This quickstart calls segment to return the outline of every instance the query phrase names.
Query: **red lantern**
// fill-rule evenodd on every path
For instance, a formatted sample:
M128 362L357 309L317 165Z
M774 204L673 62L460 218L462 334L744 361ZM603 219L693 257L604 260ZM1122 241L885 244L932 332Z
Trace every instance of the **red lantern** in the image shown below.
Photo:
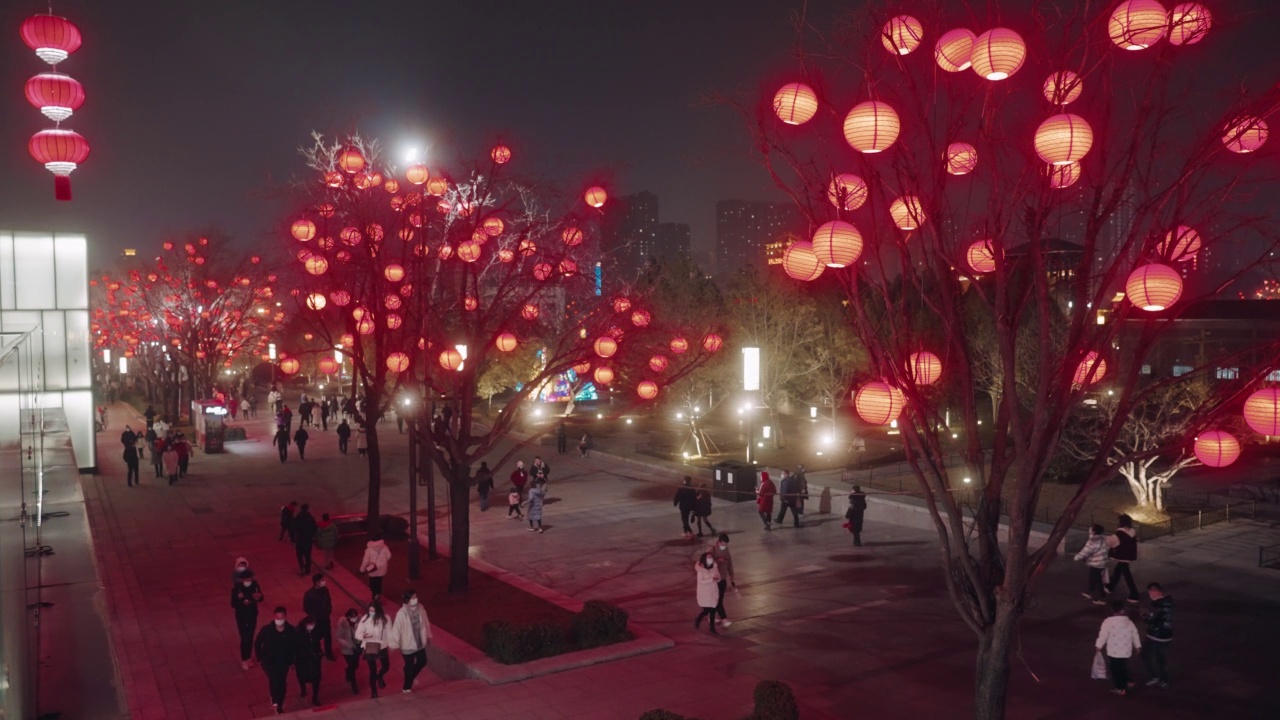
M386 324L388 328L393 330L398 329L403 325L403 318L399 315L395 313L391 313L386 316Z
M329 269L329 262L322 256L311 254L304 259L304 266L307 272L316 276L324 274Z
M1080 178L1082 174L1081 164L1077 161L1062 165L1046 165L1046 171L1049 181L1050 187L1056 189L1062 189L1070 187L1076 183Z
M90 150L87 141L76 132L62 129L47 129L36 133L29 141L28 149L33 158L44 165L55 177L55 199L66 201L71 199L70 173L87 158Z
M391 194L396 194L399 190L399 184L395 179L389 178L384 181L383 186L386 191Z
M318 311L324 309L327 304L327 300L322 293L312 293L307 296L306 304L310 309Z
M1246 422L1252 429L1263 435L1269 436L1280 435L1280 388L1264 388L1253 393L1245 402L1243 409L1243 415Z
M618 348L617 342L614 338L607 336L600 336L594 343L593 348L597 355L602 358L608 358L614 355Z
M844 135L849 145L859 152L870 154L882 152L895 142L901 129L900 121L895 111L886 102L868 101L856 105L845 118L843 128Z
M624 296L619 296L613 300L612 307L616 313L625 313L633 307L630 299Z
M1174 304L1179 298L1183 289L1182 278L1176 270L1166 265L1155 263L1151 263L1135 269L1128 278L1126 284L1126 291L1131 301L1142 310L1154 312L1164 310Z
M340 151L336 158L337 167L351 176L364 169L366 165L366 160L359 150L352 146L348 146Z
M798 241L791 244L783 253L783 268L787 275L794 279L805 281L812 281L821 275L825 267L814 251L812 242L806 241Z
M1026 46L1021 36L1013 30L1006 28L995 28L980 35L975 39L971 56L972 68L979 76L992 81L1004 80L1016 73L1024 63L1026 56Z
M338 307L344 307L350 303L352 299L350 293L344 290L340 290L330 293L330 298Z
M975 33L963 28L957 28L944 33L939 39L935 47L935 60L941 69L948 72L959 72L969 68L971 64L971 56L976 37Z
M863 247L863 238L855 226L849 223L837 220L825 223L818 228L813 237L811 246L817 261L831 268L842 268L853 264L860 257Z
M911 195L903 195L892 202L889 209L891 217L898 228L905 231L911 231L919 228L926 218L922 205L918 197Z
M1253 152L1261 148L1269 137L1269 131L1267 123L1260 118L1253 116L1245 116L1232 121L1228 126L1221 140L1229 151L1236 153L1244 154Z
M827 198L835 207L850 211L855 210L864 204L868 195L868 189L865 182L857 175L845 173L834 176L828 187Z
M584 375L591 369L591 362L584 360L573 365L573 370L579 377Z
M702 344L705 350L710 353L717 352L723 346L723 339L718 334L710 333L703 338Z
M1082 117L1069 113L1063 113L1050 117L1039 125L1034 136L1034 147L1039 157L1048 164L1058 166L1080 161L1090 151L1093 140L1093 131L1089 124Z
M384 270L384 277L391 282L400 282L405 276L406 272L403 266L396 264L389 264Z
M537 252L537 246L535 242L529 239L520 240L518 247L519 252L526 257L531 256Z
M50 14L37 14L24 21L19 31L26 45L34 50L37 57L54 66L67 58L69 54L76 51L82 44L81 34L76 26L64 18Z
M464 310L469 312L474 311L478 308L478 300L473 296L469 295L464 298Z
M1127 50L1140 50L1148 48L1163 38L1168 28L1168 17L1162 4L1156 0L1127 0L1115 8L1108 22L1108 35L1117 46Z
M282 372L287 375L291 375L295 374L300 370L301 364L296 358L285 358L279 362L279 367Z
M426 165L420 164L415 164L409 166L406 170L406 180L412 184L417 185L422 185L428 181L430 177L429 171Z
M552 275L552 268L550 264L546 263L537 263L533 269L533 274L538 280L543 281L547 280Z
M574 276L577 272L577 267L576 262L568 258L566 258L561 260L558 266L558 271L562 276L567 277Z
M1075 72L1064 70L1052 74L1047 78L1042 88L1045 98L1051 103L1057 105L1066 105L1079 98L1083 90L1081 78Z
M376 324L372 318L373 317L367 317L357 322L357 330L362 335L368 335L373 333L376 329Z
M1171 43L1176 46L1194 44L1200 41L1211 27L1212 21L1210 12L1201 3L1191 2L1184 2L1174 7L1170 15L1170 25L1169 38Z
M909 375L916 384L922 386L928 386L933 384L940 378L942 370L942 363L936 355L926 350L910 354L908 361L908 367Z
M960 176L968 174L976 168L978 157L976 149L973 145L963 142L956 142L949 145L945 153L945 164L947 172L952 175Z
M510 352L516 349L518 345L518 341L515 335L509 332L505 332L498 335L495 341L495 345L500 352Z
M482 228L483 233L490 237L495 237L501 234L505 228L505 224L501 218L494 216L490 216L483 221Z
M676 337L671 340L669 344L669 348L674 354L679 355L685 353L689 348L689 343L684 337Z
M977 240L969 246L966 255L967 262L973 271L978 274L984 274L996 270L996 260L994 247L990 240Z
M349 333L344 333L340 338L340 344L345 347L349 348L353 346L355 341L353 335Z
M531 304L525 304L521 310L521 314L523 318L529 321L536 320L539 316L539 309L537 305Z
M333 357L323 357L318 363L318 368L323 374L332 375L336 373L339 369L339 364Z
M406 353L400 352L394 352L389 355L386 360L386 365L388 370L393 373L400 373L408 369L410 362L410 358Z
M1210 430L1200 434L1195 438L1193 447L1195 456L1205 465L1211 467L1225 467L1234 463L1239 457L1241 453L1241 445L1238 439L1226 432L1218 430Z
M311 240L316 235L316 227L313 222L305 218L300 218L293 223L291 227L291 233L294 238L301 242L306 242Z
M818 102L816 94L809 86L798 82L784 85L775 94L772 107L775 113L784 123L791 125L799 125L805 123L815 115L818 108Z
M439 362L441 366L447 370L456 371L460 369L463 363L463 359L461 353L456 349L451 348L442 352L439 357Z
M660 373L665 371L669 364L668 358L659 354L651 357L648 362L649 367L655 372Z
M434 176L429 179L426 184L427 193L433 196L442 196L448 189L448 180L442 176Z
M593 208L599 208L604 205L608 197L606 192L601 186L594 186L585 191L584 198L586 204Z
M644 400L653 400L658 394L659 388L655 382L646 380L641 382L637 387L637 394Z
M1171 261L1185 262L1194 259L1202 244L1201 238L1193 228L1180 224L1175 230L1168 233L1160 244L1158 250L1160 256Z
M491 151L491 158L495 163L501 165L510 161L512 154L510 148L502 144L497 144Z
M575 246L580 245L584 238L583 232L578 227L567 227L562 232L562 239L566 245Z
M905 405L905 399L901 390L882 381L875 381L866 384L857 390L853 398L856 411L863 420L874 425L888 425L900 415Z
M1090 351L1079 364L1073 375L1073 386L1082 386L1097 383L1105 377L1107 370L1107 362L1101 358L1097 352Z
M900 55L907 55L919 46L923 37L923 27L919 20L911 16L903 15L891 18L882 28L881 33L882 43L889 52Z
M631 316L631 320L634 326L639 327L645 327L649 325L651 318L651 316L649 312L645 310L635 310Z
M481 257L481 245L473 240L466 240L458 244L457 252L458 258L464 262L471 263L475 262Z
M609 385L615 378L615 373L611 368L604 366L596 368L593 374L593 377L596 383L603 385Z
M64 74L53 72L37 74L28 80L25 87L25 95L29 102L36 107L48 118L56 122L61 122L69 118L84 103L85 95L83 88L79 82Z

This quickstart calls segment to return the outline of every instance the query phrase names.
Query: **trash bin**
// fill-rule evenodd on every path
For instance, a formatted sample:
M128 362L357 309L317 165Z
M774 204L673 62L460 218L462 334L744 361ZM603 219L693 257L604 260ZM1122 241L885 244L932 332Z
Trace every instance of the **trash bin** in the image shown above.
M739 462L725 461L714 466L713 471L712 496L718 499L733 502L754 501L758 470L754 467Z

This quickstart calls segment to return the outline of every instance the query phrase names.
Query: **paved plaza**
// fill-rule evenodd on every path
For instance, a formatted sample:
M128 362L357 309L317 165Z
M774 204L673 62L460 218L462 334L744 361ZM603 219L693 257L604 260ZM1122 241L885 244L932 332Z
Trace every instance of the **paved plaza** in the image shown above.
M503 503L483 514L473 505L472 555L578 599L605 599L627 608L634 620L677 641L671 650L501 686L442 680L427 669L411 696L398 693L400 661L394 658L386 697L371 702L364 678L359 698L343 683L341 663L325 663L321 713L301 703L294 683L285 708L301 717L477 720L492 718L633 720L659 706L705 720L739 720L750 715L751 689L759 679L781 679L793 685L806 720L837 718L965 717L971 692L974 640L944 595L933 533L887 524L869 513L864 548L853 548L841 526L844 503L837 492L834 514L810 514L804 527L764 532L751 504L716 503L712 521L731 535L740 592L726 599L733 625L717 638L696 630L692 558L702 545L683 541L671 498L678 473L597 453L584 460L540 446L521 455L527 461L538 451L553 466L543 536L506 519ZM290 544L277 541L279 506L290 500L310 503L314 513L356 513L364 509L366 465L357 455L339 456L333 432L313 431L307 460L280 463L266 440L269 420L247 422L251 440L227 444L227 454L194 457L190 476L171 488L143 466L143 487L126 488L116 440L127 415L136 429L144 423L121 404L99 439L102 473L83 480L120 672L131 718L245 718L269 716L265 676L257 668L241 671L227 589L234 557L247 555L266 594L265 608L285 604L296 622L309 580L299 577ZM1242 522L1147 543L1135 573L1140 584L1158 579L1178 601L1177 638L1170 652L1174 688L1117 698L1087 676L1101 611L1079 597L1085 570L1062 560L1039 583L1019 640L1008 717L1041 720L1093 718L1276 717L1280 704L1271 688L1280 630L1280 571L1255 569L1256 545L1279 542L1274 528ZM383 423L385 512L407 513L406 444L392 423ZM340 568L332 576L336 612L366 597L361 581ZM448 542L441 491L440 543Z

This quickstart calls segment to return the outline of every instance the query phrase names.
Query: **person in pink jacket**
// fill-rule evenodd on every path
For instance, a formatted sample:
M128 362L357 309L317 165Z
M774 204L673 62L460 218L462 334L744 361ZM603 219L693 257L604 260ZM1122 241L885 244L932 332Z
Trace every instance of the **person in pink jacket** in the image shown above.
M761 482L757 490L757 509L767 531L771 530L772 515L773 509L773 501L776 494L776 487L770 479L767 472L761 472Z

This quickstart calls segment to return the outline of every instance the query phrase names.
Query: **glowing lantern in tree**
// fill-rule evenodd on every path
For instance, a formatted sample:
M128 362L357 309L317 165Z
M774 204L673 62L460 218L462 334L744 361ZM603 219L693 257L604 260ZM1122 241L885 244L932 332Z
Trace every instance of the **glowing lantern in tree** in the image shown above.
M344 347L349 348L353 346L355 341L353 335L349 333L344 333L340 338L340 344Z
M1148 48L1163 38L1168 28L1168 17L1162 4L1156 0L1127 0L1115 8L1108 22L1108 35L1116 45L1127 50L1140 50Z
M526 304L522 307L521 314L524 319L531 321L537 319L539 316L539 309L537 305L531 304Z
M502 144L497 144L491 151L491 158L495 163L501 165L510 161L512 154L510 148Z
M836 175L828 186L827 198L835 207L850 211L855 210L864 204L868 195L868 189L865 182L858 176L848 173Z
M79 82L64 74L53 72L37 74L28 80L25 86L25 94L28 101L50 120L61 122L69 118L84 103L85 95L83 88Z
M1253 152L1261 148L1268 139L1269 131L1267 123L1263 120L1254 116L1244 116L1233 121L1227 128L1221 140L1229 151L1236 153L1244 154Z
M1177 46L1194 44L1200 41L1211 27L1211 14L1202 4L1195 2L1186 2L1176 5L1173 9L1170 16L1170 24L1169 37L1171 43Z
M619 296L613 300L612 307L616 313L624 313L630 310L632 306L630 299L624 296Z
M845 138L849 145L859 152L870 154L882 152L895 142L899 134L901 127L898 115L888 104L876 101L867 101L857 105L849 112L844 121L843 130Z
M321 373L328 375L334 375L339 369L339 363L331 357L323 357L318 363L318 368Z
M710 333L703 338L702 344L705 350L710 353L715 353L722 347L723 343L722 337L714 333Z
M1107 362L1101 358L1097 352L1090 351L1079 364L1073 375L1073 386L1080 386L1097 383L1105 377L1107 370Z
M679 355L685 353L689 348L689 343L684 337L677 337L672 339L669 344L669 348L673 354Z
M352 175L364 169L366 165L366 161L360 151L354 147L348 146L340 151L336 158L336 163L339 169L340 169L348 174Z
M389 294L384 297L384 307L389 310L398 310L402 305L402 299L398 296L393 294Z
M641 382L637 387L637 394L644 400L652 400L658 395L659 387L655 382L646 380Z
M608 358L612 356L616 353L618 347L617 342L614 338L607 336L600 336L594 343L593 348L596 354L602 358Z
M376 329L376 324L372 318L373 317L367 317L357 322L357 330L362 335L368 335L373 333Z
M667 357L659 354L651 357L648 362L649 367L655 372L661 373L667 369L669 362Z
M490 237L495 237L501 234L505 230L505 225L502 219L496 216L492 216L485 219L482 225L482 229L485 234Z
M453 250L452 246L446 245L442 245L437 252L438 257L442 260L449 260L453 255Z
M413 240L414 236L414 230L410 227L402 227L397 234L402 241L409 242Z
M1161 311L1173 305L1180 297L1183 287L1182 278L1176 270L1166 265L1155 263L1151 263L1137 268L1129 276L1126 283L1126 293L1134 305L1145 311Z
M533 274L538 280L545 281L552 275L552 268L550 264L542 262L544 263L537 263L533 269Z
M583 241L584 235L580 229L576 227L567 227L562 232L562 239L566 245L573 246L577 246Z
M300 218L293 223L291 227L291 233L294 238L302 242L310 241L316 235L316 227L313 222L305 218Z
M803 281L812 281L821 275L825 267L814 251L812 242L806 241L798 241L791 244L783 253L783 269L789 277Z
M64 18L50 14L37 14L25 20L21 26L20 33L26 45L33 50L40 59L52 65L56 65L64 60L81 46L82 42L81 34L76 26Z
M456 349L451 348L442 352L439 357L439 363L445 370L456 371L462 366L464 360L460 352Z
M574 372L579 376L585 375L591 368L591 362L584 360L573 365Z
M391 282L400 282L405 276L406 273L405 268L397 264L389 264L384 270L384 277Z
M1069 113L1062 113L1049 118L1040 124L1034 135L1034 146L1039 157L1045 162L1051 165L1065 165L1080 161L1090 150L1093 140L1093 131L1089 124L1080 116Z
M1280 435L1280 388L1265 388L1255 392L1244 402L1243 415L1246 422L1253 430L1263 435L1269 436Z
M345 183L345 178L341 173L334 171L326 173L323 177L323 183L328 187L334 189L341 188Z
M322 203L316 207L317 213L323 218L330 218L334 216L336 209L334 205L329 203Z
M362 234L357 228L349 226L343 229L339 234L339 238L348 245L353 246L360 244L362 240Z
M645 310L635 310L631 316L631 320L634 326L639 327L645 327L649 325L651 318L651 316L649 312Z
M919 46L923 37L923 27L919 20L911 16L903 15L891 18L883 27L881 31L882 43L889 52L900 55L907 55Z
M426 165L420 164L412 164L406 170L406 180L414 185L422 185L428 181L430 177L429 171Z
M338 307L344 307L350 303L352 299L350 293L344 290L332 291L330 298Z
M785 123L791 125L799 125L808 121L816 114L818 107L818 100L816 94L810 86L798 82L784 85L775 93L773 100L773 112Z
M603 206L607 199L607 193L601 186L593 186L586 191L584 195L584 199L587 205L593 208L599 208Z
M466 240L458 245L457 253L460 260L469 263L475 262L480 258L482 246L477 242L473 240Z
M866 384L856 391L853 398L856 411L863 420L874 425L888 425L898 418L906 404L902 391L882 381L875 381Z
M919 351L910 355L908 359L908 373L917 386L928 386L933 384L940 378L942 371L942 364L939 358L933 353L926 351Z
M448 180L442 176L430 177L426 184L426 189L428 194L434 196L441 196L448 191Z
M498 335L495 341L496 348L501 352L510 352L516 349L518 345L518 340L513 333L505 332Z
M62 129L47 129L38 132L30 139L28 149L31 156L55 176L55 198L64 201L71 199L70 175L87 157L90 150L87 141L80 135L74 131Z
M812 249L818 261L827 267L842 268L853 264L859 258L863 248L863 238L855 226L849 223L837 220L825 223L818 228L813 237Z
M558 266L558 270L561 275L567 277L571 276L577 273L577 267L576 262L568 258L566 258L561 260Z
M615 373L610 367L602 366L595 369L593 376L596 383L603 385L609 385L615 378Z
M1218 430L1210 430L1202 433L1195 438L1193 447L1196 458L1208 467L1225 467L1234 463L1239 457L1241 453L1241 445L1238 439L1226 432Z
M410 358L406 353L400 352L394 352L389 355L386 360L386 365L388 370L393 373L401 373L408 369L410 362Z
M309 308L316 311L323 310L327 304L327 300L322 293L312 293L308 295L306 303Z
M391 313L386 316L386 324L388 328L393 330L398 329L402 326L403 320L401 316L395 313Z
M299 361L295 358L286 358L280 361L279 366L280 371L287 375L291 375L295 374L299 371L301 366Z
M913 195L903 195L892 202L889 209L891 217L898 228L905 231L911 231L919 228L926 218L919 198Z
M509 249L504 248L499 250L498 255L499 260L504 263L511 263L514 259L514 252Z
M973 145L963 142L950 143L945 154L946 171L950 174L958 176L965 175L971 172L976 168L978 157L976 149Z
M1070 187L1076 183L1080 178L1082 174L1082 168L1080 162L1074 162L1062 165L1046 165L1046 173L1049 180L1050 187L1056 189L1062 189Z
M1021 36L1013 30L1006 28L995 28L981 34L975 39L971 56L972 68L979 76L992 81L1008 79L1020 69L1026 59L1026 46Z
M994 271L996 267L995 248L989 239L975 241L969 246L966 253L966 260L971 269L978 274L984 274Z
M1180 224L1175 231L1169 231L1159 246L1158 251L1161 256L1171 261L1183 262L1192 260L1196 255L1202 244L1200 236L1193 228Z
M971 64L971 57L976 35L968 29L958 28L944 33L939 39L935 47L935 60L940 68L948 72L959 72L969 68Z
M528 239L524 239L519 243L518 248L519 252L526 257L531 256L537 252L537 246L535 242Z
M384 231L381 225L376 222L366 226L366 233L371 242L378 243L384 238Z
M389 194L396 194L399 190L399 184L395 179L389 178L383 183L383 187Z
M1042 88L1045 98L1051 103L1057 105L1066 105L1078 99L1083 89L1082 81L1077 74L1069 70L1063 70L1052 74L1047 78Z
M305 259L304 266L307 272L316 276L324 274L328 270L329 266L328 260L321 256L312 254Z
M464 310L469 312L474 311L478 308L478 300L474 296L468 295L464 300Z

